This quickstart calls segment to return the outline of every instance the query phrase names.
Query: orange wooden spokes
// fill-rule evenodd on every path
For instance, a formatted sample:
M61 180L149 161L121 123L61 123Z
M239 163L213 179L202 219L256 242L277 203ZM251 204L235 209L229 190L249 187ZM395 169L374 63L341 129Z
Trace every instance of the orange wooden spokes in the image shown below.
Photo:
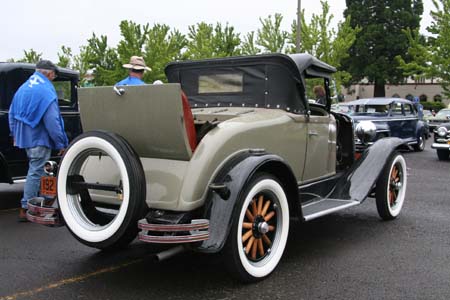
M251 213L249 209L247 209L246 212L246 216L250 222L253 222L254 221L254 217L252 213Z
M258 247L257 244L259 243L255 242L254 242L252 246L251 258L254 260L256 259L257 247Z
M247 229L252 229L253 227L253 223L251 222L244 222L242 228Z
M262 239L268 246L272 246L270 245L272 244L270 240L265 233L263 236L262 234Z
M265 203L263 208L261 214L263 217L265 216L270 205L270 200L267 200L269 201L265 201L267 202Z
M242 237L242 242L244 242L251 237L253 232L252 231L251 229L247 231Z
M257 216L257 212L256 199L253 199L252 202L252 212L253 216Z
M253 244L255 240L256 239L252 236L248 242L246 247L245 250L246 254L248 254L250 250L251 249Z
M269 227L269 231L274 231L275 230L275 226L270 225Z
M264 254L264 249L262 240L260 237L258 240L257 238L257 242L259 254L261 257L264 256L265 252Z
M275 214L275 211L272 211L268 213L264 218L264 219L266 222L270 220Z
M258 200L257 215L261 215L263 203L263 197L264 196L260 195Z

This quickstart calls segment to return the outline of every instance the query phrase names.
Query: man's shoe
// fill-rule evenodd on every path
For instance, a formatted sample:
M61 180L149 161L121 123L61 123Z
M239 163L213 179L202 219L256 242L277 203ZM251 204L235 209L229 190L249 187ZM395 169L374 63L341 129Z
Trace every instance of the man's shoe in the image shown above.
M27 210L23 208L20 208L19 211L19 216L18 218L19 222L29 222L29 221L26 216L27 212Z

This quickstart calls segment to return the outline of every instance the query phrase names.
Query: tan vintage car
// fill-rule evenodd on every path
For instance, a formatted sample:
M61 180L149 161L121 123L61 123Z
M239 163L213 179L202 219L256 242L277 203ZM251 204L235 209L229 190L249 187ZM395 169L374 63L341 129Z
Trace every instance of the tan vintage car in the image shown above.
M407 178L405 159L398 151L404 142L396 138L381 139L359 154L355 153L353 122L347 115L330 112L331 103L329 85L334 68L307 54L271 55L236 57L171 63L165 68L169 84L136 86L87 88L79 90L79 106L84 133L71 143L62 159L55 180L56 164L47 163L49 177L43 178L45 195L51 188L51 183L56 181L58 205L48 206L41 197L30 202L28 214L30 221L46 224L65 224L76 239L89 246L102 249L119 248L128 244L137 236L142 241L150 243L174 243L178 246L161 253L159 257L166 257L185 249L208 253L220 253L232 275L243 281L255 281L268 276L277 266L285 249L291 220L308 221L362 203L367 197L375 197L378 211L382 219L391 220L399 215L405 198ZM327 105L307 102L305 82L312 78L321 81L327 93ZM362 121L355 131L362 141L369 141L375 135L375 129Z

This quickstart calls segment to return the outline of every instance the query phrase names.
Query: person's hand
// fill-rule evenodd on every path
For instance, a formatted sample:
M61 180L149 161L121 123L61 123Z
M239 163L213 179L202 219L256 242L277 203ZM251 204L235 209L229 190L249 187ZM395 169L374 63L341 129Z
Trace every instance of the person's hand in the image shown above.
M62 156L64 154L65 150L65 148L62 149L61 148L57 154L58 156Z

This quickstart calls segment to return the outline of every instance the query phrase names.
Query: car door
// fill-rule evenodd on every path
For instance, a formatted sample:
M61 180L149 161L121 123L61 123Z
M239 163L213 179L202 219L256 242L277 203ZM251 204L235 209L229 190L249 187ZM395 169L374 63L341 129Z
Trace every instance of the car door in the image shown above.
M404 119L402 123L402 138L409 141L416 141L417 139L416 131L418 120L418 116L412 104L406 103L404 103L403 106L404 115Z
M322 109L318 115L313 111L307 123L308 130L307 139L307 146L305 166L302 179L306 182L316 179L329 176L335 174L336 154L336 123L334 117L323 109Z
M390 134L393 137L403 138L404 134L402 126L403 125L404 117L402 103L398 102L394 102L391 104L389 116L387 120L389 126Z

